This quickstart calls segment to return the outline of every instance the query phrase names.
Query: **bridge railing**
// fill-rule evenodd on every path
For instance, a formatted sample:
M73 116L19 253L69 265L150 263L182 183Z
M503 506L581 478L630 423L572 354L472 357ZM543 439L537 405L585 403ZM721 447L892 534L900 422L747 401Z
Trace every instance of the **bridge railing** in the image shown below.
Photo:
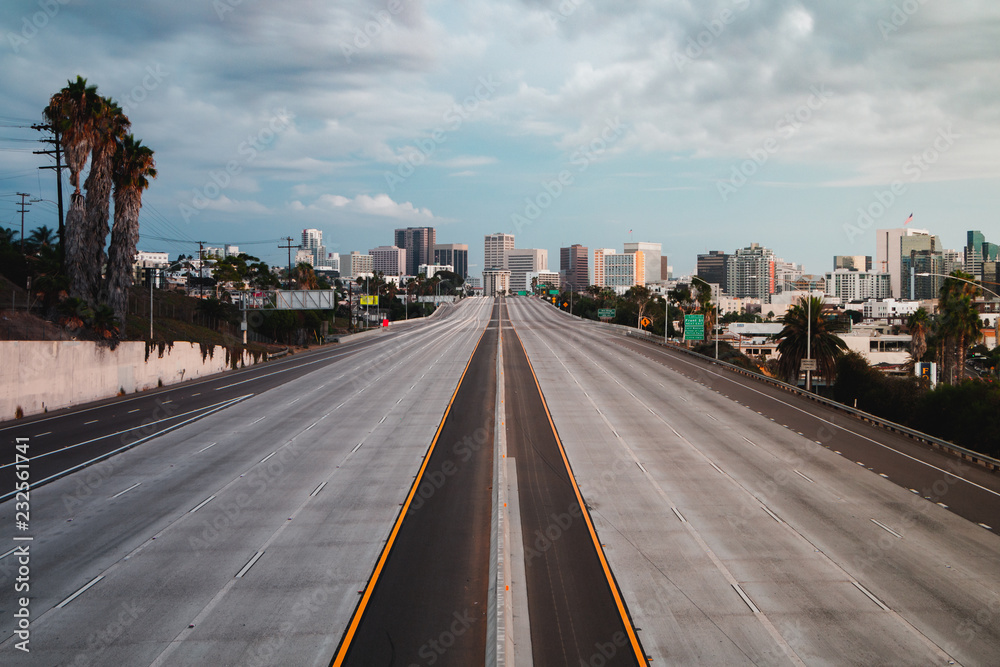
M798 395L837 411L846 413L877 427L906 436L937 449L947 452L964 460L994 471L1000 470L1000 460L905 426L804 390L792 384L761 374L752 372L738 366L697 353L680 345L668 343L661 337L632 327L590 320L556 309L560 313L567 317L571 317L590 326L621 335L641 339L672 350L695 357L704 362L710 363L755 380Z

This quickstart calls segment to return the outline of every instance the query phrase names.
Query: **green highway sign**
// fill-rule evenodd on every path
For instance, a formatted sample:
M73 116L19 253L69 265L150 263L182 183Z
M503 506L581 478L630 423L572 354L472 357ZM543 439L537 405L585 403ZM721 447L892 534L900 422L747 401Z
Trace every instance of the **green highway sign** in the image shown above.
M704 340L704 314L686 314L684 317L684 340Z
M549 290L549 295L557 295L559 294L559 290Z
M613 319L615 317L616 311L615 309L598 309L598 314L599 318L609 318Z
M521 290L517 292L518 296L527 296L528 294L528 292L524 290Z

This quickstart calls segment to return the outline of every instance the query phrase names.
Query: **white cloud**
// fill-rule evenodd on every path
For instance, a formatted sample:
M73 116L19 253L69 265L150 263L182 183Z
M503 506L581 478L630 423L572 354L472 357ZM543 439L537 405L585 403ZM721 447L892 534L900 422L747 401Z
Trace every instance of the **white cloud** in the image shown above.
M410 202L396 202L387 194L381 193L374 196L360 194L353 198L332 194L323 194L311 203L307 205L298 200L291 202L289 206L292 210L301 211L325 211L344 210L365 215L391 218L398 220L421 221L427 223L436 220L433 214L428 208L418 208Z

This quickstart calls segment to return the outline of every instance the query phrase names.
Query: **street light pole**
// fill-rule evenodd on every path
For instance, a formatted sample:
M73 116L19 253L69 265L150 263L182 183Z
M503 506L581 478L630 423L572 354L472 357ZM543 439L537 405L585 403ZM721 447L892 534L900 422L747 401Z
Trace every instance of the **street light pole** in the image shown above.
M715 339L715 359L719 360L719 333L716 331L718 322L719 310L718 303L716 303L716 322L713 322L713 332ZM716 301L715 296L714 289L712 289L712 285L703 279L697 276L693 276L693 279L700 280L709 287L712 298L712 301Z

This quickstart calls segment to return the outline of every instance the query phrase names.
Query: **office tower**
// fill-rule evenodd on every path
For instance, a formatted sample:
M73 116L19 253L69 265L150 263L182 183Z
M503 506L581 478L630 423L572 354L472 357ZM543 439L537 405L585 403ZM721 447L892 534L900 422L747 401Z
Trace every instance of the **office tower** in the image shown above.
M611 253L603 253L603 272L604 286L614 288L621 292L630 287L645 285L645 258L643 252L632 252L623 254Z
M644 276L643 284L647 284L661 280L661 274L660 259L662 252L662 244L658 243L644 242L632 242L624 244L624 253L629 254L639 252L643 254Z
M315 229L303 229L301 236L300 249L310 251L311 259L307 262L314 266L325 265L326 255L326 249L323 243L323 234L321 230Z
M833 257L834 263L833 268L835 272L838 269L849 269L857 271L870 271L872 268L872 257L860 255L851 256L837 255Z
M432 227L410 227L395 229L395 246L406 251L406 258L405 275L416 276L418 270L418 266L422 264L434 264L434 247L436 243L436 230Z
M593 284L600 287L606 286L605 281L605 267L604 256L615 254L616 250L608 248L594 250L594 279Z
M901 278L901 238L917 234L929 234L929 230L910 228L881 229L876 230L876 254L875 271L890 274L892 297L898 299L903 298L903 284Z
M560 271L562 275L563 285L573 290L584 290L589 284L589 267L588 248L579 244L575 244L560 249Z
M499 233L485 236L484 249L484 269L503 269L505 260L505 252L514 248L514 235Z
M526 280L527 272L547 271L547 249L507 249L505 253L505 261L504 268L510 272L510 285L509 289L513 292L531 289Z
M434 263L440 265L451 265L455 273L464 279L468 277L468 244L436 244L434 248Z
M729 254L718 250L713 250L706 254L701 254L697 255L696 276L707 283L720 285L723 289L727 289L728 265Z

